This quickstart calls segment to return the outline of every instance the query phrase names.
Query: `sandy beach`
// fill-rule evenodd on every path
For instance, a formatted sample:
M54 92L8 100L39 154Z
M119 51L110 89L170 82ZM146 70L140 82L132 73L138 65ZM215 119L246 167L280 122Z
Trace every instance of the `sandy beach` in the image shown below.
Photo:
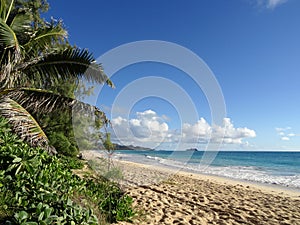
M134 205L140 215L131 223L121 222L117 224L135 224L139 225L148 224L153 224L157 225L164 224L189 224L193 225L204 224L215 224L219 225L226 224L263 224L270 225L274 224L291 225L300 224L300 191L287 189L283 187L259 184L213 176L183 172L176 172L163 168L155 168L148 166L130 162L114 161L114 166L123 172L123 177L119 181L125 190L134 200ZM85 158L97 158L96 156L87 154Z

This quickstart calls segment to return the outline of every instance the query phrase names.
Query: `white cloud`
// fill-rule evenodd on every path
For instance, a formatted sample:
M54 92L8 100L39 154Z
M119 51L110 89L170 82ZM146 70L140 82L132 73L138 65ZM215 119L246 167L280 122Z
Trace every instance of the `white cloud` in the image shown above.
M258 5L264 7L266 7L268 9L273 9L282 4L287 2L289 0L256 0Z
M209 138L212 132L212 129L210 125L206 122L204 118L202 118L199 120L194 124L183 123L182 130L181 137L182 135L182 141L196 143L197 141L206 142Z
M276 127L275 129L278 134L280 135L284 135L285 133L286 132L292 129L291 127Z
M267 3L267 8L272 9L273 9L279 5L284 3L288 1L286 0L268 0Z
M250 145L242 139L256 137L255 131L247 128L235 128L229 117L223 119L223 124L219 126L215 125L210 125L204 118L200 118L195 124L183 123L181 130L170 130L168 124L164 121L165 116L160 117L152 110L147 110L143 112L137 112L135 118L131 119L127 119L119 117L112 119L113 130L112 135L114 141L120 142L123 144L130 144L154 147L162 143L173 143L196 144L201 143L205 144L209 142L214 143L220 143L222 140L224 144L229 144Z
M214 127L214 130L212 135L212 139L216 139L218 142L220 137L221 139L223 134L224 134L223 142L226 144L243 144L243 139L246 138L252 138L256 137L256 135L255 131L247 128L246 127L242 128L235 128L233 124L230 119L231 118L225 118L223 122L223 126L221 127Z
M118 126L119 125L124 124L122 123L126 122L126 119L123 119L123 118L119 116L120 117L115 118L113 121L114 125Z
M150 118L154 116L156 116L156 112L155 112L151 110L147 110L143 112L137 112L137 116L141 117L145 116L146 117L150 117Z
M281 140L286 141L288 141L292 139L290 138L299 137L300 135L300 134L297 134L291 131L292 129L291 127L277 128L279 127L275 128L275 132L276 131L278 136L279 136Z
M136 112L136 118L130 119L129 120L121 117L120 116L111 120L113 127L113 135L114 141L118 140L125 144L136 144L138 145L142 143L148 142L159 143L163 141L168 135L168 126L161 118L157 116L156 112L149 110L142 112Z
M291 139L289 137L283 136L285 137L281 137L281 140L285 141L289 141Z

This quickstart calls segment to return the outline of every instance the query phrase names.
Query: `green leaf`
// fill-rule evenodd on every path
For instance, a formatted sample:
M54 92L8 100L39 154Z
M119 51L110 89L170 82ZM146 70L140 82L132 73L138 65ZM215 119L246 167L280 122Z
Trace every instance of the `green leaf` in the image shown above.
M67 200L67 204L68 206L72 206L73 204L72 200L69 198Z
M36 213L39 214L40 214L43 206L43 203L39 202L36 208Z
M28 213L25 211L21 211L17 213L13 216L20 222L27 219L28 217Z
M41 221L42 220L44 216L44 212L41 212L39 216L38 217L38 221Z
M38 29L31 40L24 45L25 51L26 49L27 54L33 51L41 50L45 50L51 47L53 40L62 40L66 38L67 36L67 31L62 27L61 23L56 23L58 24L52 24L48 26Z
M72 78L78 79L82 77L88 81L102 84L106 82L109 85L113 87L112 82L108 78L100 64L96 63L92 55L85 49L80 49L72 47L67 47L63 49L49 54L48 54L41 58L32 59L31 61L24 64L20 64L16 69L21 71L31 78L34 76L35 82L40 82L40 84L46 83L55 85L55 81L60 79L64 80L68 80Z
M48 216L49 218L52 212L53 212L53 208L48 208L46 209L45 210L45 217L47 220Z
M21 165L20 163L15 173L15 175L17 175L22 167L22 163Z
M1 43L4 47L5 48L11 48L13 47L17 49L19 48L18 41L16 35L12 29L7 25L5 21L0 18L0 45Z
M18 163L22 161L22 158L17 157L11 162L14 163Z
M38 225L38 223L36 222L27 222L23 224L27 225Z
M24 35L24 33L28 33L31 29L31 23L32 19L30 15L30 14L23 12L19 12L21 13L16 14L10 24L11 29L17 34L22 35Z

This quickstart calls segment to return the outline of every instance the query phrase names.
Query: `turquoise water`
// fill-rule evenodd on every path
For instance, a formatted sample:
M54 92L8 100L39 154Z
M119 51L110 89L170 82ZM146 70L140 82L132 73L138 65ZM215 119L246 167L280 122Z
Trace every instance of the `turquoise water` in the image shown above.
M254 152L228 151L212 152L194 151L133 151L128 150L124 151L116 151L113 157L120 158L123 160L145 164L158 165L187 170L187 171L203 173L257 182L263 183L276 184L289 187L300 188L300 152L264 152L260 151Z

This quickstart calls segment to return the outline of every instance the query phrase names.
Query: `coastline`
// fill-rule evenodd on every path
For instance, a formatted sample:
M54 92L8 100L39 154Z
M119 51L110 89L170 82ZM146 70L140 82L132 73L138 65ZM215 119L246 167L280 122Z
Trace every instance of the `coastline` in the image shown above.
M118 180L124 189L134 200L134 206L140 213L139 217L135 218L132 224L225 224L300 224L300 193L299 191L277 185L268 185L240 180L236 180L224 177L180 171L174 172L174 170L163 167L145 165L137 163L118 160L114 160L114 167L120 169L123 173L123 179ZM95 159L100 156L97 154L86 154L86 159ZM120 224L130 224L132 223L121 222Z
M141 168L141 171L145 170L150 170L157 171L165 173L168 177L174 175L184 176L184 177L193 179L210 181L222 185L240 185L246 187L248 186L255 189L259 190L268 194L282 194L288 197L294 198L300 200L300 189L274 184L262 183L251 181L244 180L215 175L210 174L198 173L183 170L179 170L168 168L161 166L161 167L146 165L139 163L120 160L113 160L118 163L117 165L125 164L127 166L123 167L124 171L128 170L128 166L136 167Z

